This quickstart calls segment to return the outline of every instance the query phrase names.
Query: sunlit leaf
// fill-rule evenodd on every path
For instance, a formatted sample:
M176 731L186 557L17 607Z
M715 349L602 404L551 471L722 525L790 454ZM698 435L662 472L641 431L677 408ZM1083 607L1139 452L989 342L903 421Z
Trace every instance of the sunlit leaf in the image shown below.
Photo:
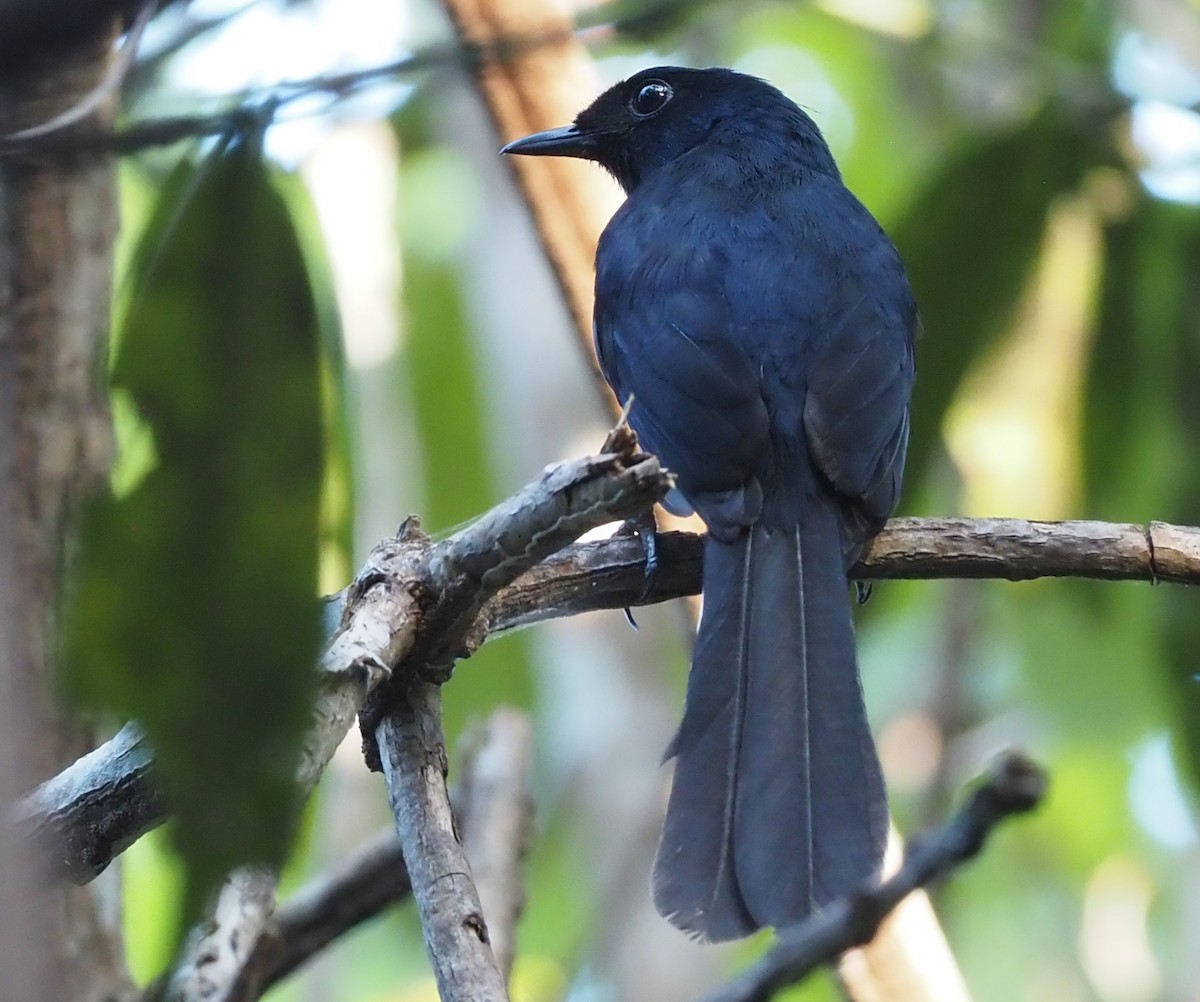
M83 554L73 589L66 640L69 687L85 705L142 722L155 749L158 778L178 819L171 832L188 868L187 914L192 915L227 870L242 862L280 863L297 815L293 777L298 745L309 719L319 633L316 574L322 451L317 319L309 279L288 214L256 152L239 143L196 168L180 168L165 187L145 236L112 375L113 386L129 396L153 436L157 464L123 496L96 501L85 516Z

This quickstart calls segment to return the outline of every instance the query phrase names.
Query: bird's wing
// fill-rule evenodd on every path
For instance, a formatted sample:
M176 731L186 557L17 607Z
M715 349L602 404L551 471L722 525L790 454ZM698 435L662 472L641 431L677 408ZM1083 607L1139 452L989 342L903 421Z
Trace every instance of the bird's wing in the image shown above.
M728 310L719 281L674 281L667 270L651 281L644 280L613 295L599 295L595 336L603 371L622 403L634 397L630 420L647 449L655 454L678 476L681 491L711 526L728 521L745 523L757 517L757 486L752 477L769 445L769 418L761 393L758 374L742 348L731 338Z
M909 428L908 407L914 372L915 310L889 310L870 297L848 276L839 283L837 295L828 312L829 322L820 347L815 353L808 370L804 418L805 435L817 467L848 504L852 521L861 526L866 536L873 535L894 509L899 497Z

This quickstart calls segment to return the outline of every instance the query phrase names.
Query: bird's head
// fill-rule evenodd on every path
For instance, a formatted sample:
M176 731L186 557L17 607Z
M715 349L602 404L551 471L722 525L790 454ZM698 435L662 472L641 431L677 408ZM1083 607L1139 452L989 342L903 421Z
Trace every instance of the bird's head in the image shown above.
M816 125L800 108L774 87L761 79L724 68L695 69L665 66L646 69L608 89L576 117L574 124L524 137L506 145L501 152L508 154L568 156L593 160L610 171L628 193L657 168L676 159L718 134L735 151L740 141L767 136L779 141L775 144L745 143L744 154L748 157L779 147L779 151L813 169L838 176L837 167Z

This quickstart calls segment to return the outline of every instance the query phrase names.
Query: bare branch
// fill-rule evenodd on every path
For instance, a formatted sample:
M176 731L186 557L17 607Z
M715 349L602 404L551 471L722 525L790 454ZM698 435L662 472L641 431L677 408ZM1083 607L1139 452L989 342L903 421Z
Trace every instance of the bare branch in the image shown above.
M259 963L263 969L260 981L262 992L286 977L340 936L383 911L386 907L408 896L412 888L395 831L388 829L369 841L334 871L323 875L304 887L279 907L270 928L260 940L253 963Z
M370 571L356 579L348 600L365 638L339 657L348 658L346 670L382 675L363 709L361 727L368 764L378 768L372 737L391 700L408 685L417 672L440 673L456 660L473 652L486 636L477 620L481 608L502 588L590 528L643 511L663 496L674 482L654 458L637 451L636 438L626 424L614 430L603 454L548 469L538 481L442 543L430 544L415 529L376 548ZM364 618L362 611L381 601L404 607L401 617ZM353 620L330 650L355 631Z
M12 807L13 820L38 852L50 876L82 884L92 880L121 852L167 817L166 805L150 781L152 756L140 728L129 723L109 741L85 755Z
M1022 580L1049 576L1200 584L1200 529L1153 522L1148 526L1091 522L1038 523L1012 519L953 519L893 519L852 573L860 579L987 577ZM137 838L166 819L166 809L149 782L150 758L135 727L129 725L116 737L28 795L16 808L25 830L37 841L49 840L55 876L83 883L92 879ZM616 538L566 547L510 583L485 605L473 630L474 640L541 621L601 609L615 609L695 594L699 591L702 541L692 534L670 533L659 535L660 566L650 593L644 597L643 547L636 539ZM354 666L369 667L388 654L386 623L407 621L412 597L401 582L393 580L385 589L380 581L359 598L359 608L326 654L327 681L319 712L326 725L315 729L305 772L311 786L362 704L361 683L353 672ZM401 651L411 644L413 635L401 626L395 639ZM345 598L339 595L330 604L335 610Z
M1152 521L1148 526L1094 521L1043 522L1004 518L974 519L952 517L927 519L894 519L874 542L855 574L867 578L996 578L1014 581L1046 577L1075 577L1108 580L1139 580L1151 582L1200 583L1200 529Z
M1003 757L947 824L913 841L899 870L883 883L836 901L794 929L781 933L778 944L758 963L709 996L704 1002L764 1002L784 987L798 981L851 948L865 945L873 938L886 916L912 891L944 877L979 852L995 826L1008 817L1035 809L1044 796L1047 779L1041 768L1023 756L1013 753Z
M456 787L450 798L479 889L501 970L508 974L504 954L511 964L511 940L519 908L520 886L517 868L528 834L531 804L528 786L530 763L530 728L527 715L503 706L473 735L478 744L462 756ZM335 869L312 880L279 907L246 966L259 970L255 980L263 993L340 936L411 894L411 885L396 832L390 828L369 841ZM499 944L504 935L509 939L507 949Z
M411 525L401 534L396 552L380 554L380 564L395 565L404 571L399 577L374 573L352 589L351 597L380 588L389 591L396 580L429 582L429 595L408 586L405 593L420 612L420 630L401 661L355 654L355 662L386 676L371 694L360 720L368 763L382 768L441 998L445 1000L507 1000L506 980L491 949L489 933L464 849L454 829L445 782L446 756L441 724L440 689L423 680L474 649L484 638L471 630L484 603L502 588L591 525L644 510L664 495L671 482L652 459L638 452L633 433L622 422L611 434L604 453L579 470L553 469L544 476L545 490L521 495L497 507L472 526L443 543L432 547ZM623 476L598 480L595 471L608 466ZM414 563L426 565L429 575L416 578L409 572Z
M443 1002L508 1002L505 979L491 950L488 930L463 846L455 829L445 782L447 759L441 720L441 686L417 681L409 686L378 725L376 736L397 831L404 854L440 996Z
M161 997L156 986L148 990L147 997L155 1001L160 997L170 1002L238 1002L259 997L255 986L246 985L247 963L274 909L278 875L268 869L247 867L234 872L222 887L210 918L193 929L184 950L184 958L172 973Z

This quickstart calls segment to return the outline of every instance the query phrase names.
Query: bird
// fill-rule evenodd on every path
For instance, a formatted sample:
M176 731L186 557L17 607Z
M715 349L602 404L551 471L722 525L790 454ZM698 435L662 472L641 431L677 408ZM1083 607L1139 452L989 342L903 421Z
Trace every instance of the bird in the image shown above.
M502 153L585 158L608 170L627 195L599 238L595 263L594 335L599 365L640 439L677 477L667 508L698 514L707 527L703 552L702 605L680 726L666 753L676 764L651 882L655 906L671 923L697 939L714 942L744 937L761 928L789 929L826 905L878 879L889 821L882 773L869 727L856 656L849 571L898 504L908 437L919 315L901 258L880 224L846 186L828 145L810 115L769 82L730 69L659 66L640 71L605 91L568 125L507 144Z

